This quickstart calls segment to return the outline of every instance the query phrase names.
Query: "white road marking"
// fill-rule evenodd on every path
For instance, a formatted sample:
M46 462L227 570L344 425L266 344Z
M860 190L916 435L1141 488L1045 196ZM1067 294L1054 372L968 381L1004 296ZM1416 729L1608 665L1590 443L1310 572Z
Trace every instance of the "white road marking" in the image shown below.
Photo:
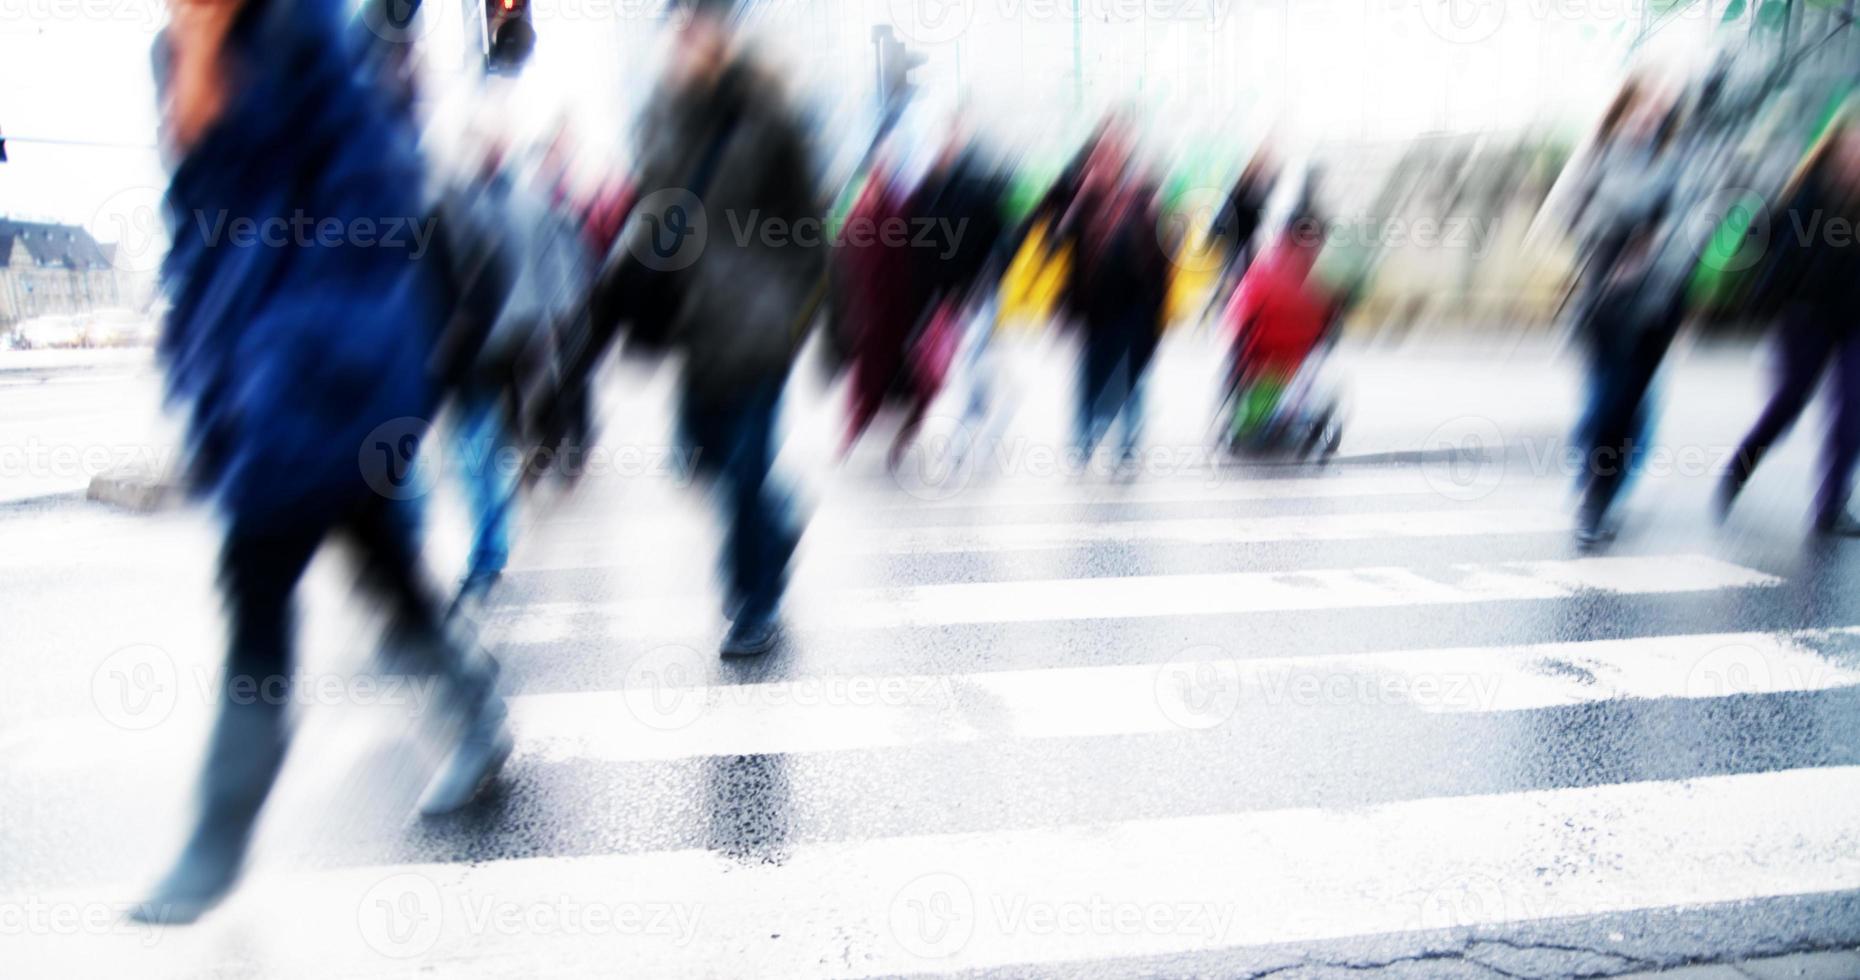
M1442 605L1493 601L1563 599L1584 593L1659 594L1779 585L1780 578L1703 555L1596 557L1564 560L1457 564L1432 574L1395 566L1259 572L965 583L833 591L793 590L788 619L800 630L872 629L994 623L1116 619ZM609 603L558 602L529 604L491 630L503 642L540 644L596 635L633 640L658 636L688 636L714 621L718 603L706 596L638 597Z
M1082 826L794 844L778 860L743 862L706 850L377 867L254 876L206 926L154 935L127 928L0 936L0 958L25 974L104 975L115 965L143 977L256 971L271 974L505 976L516 964L531 975L569 975L615 961L644 976L874 976L1150 956L1713 904L1860 888L1860 767L1829 767L1639 783L1402 801L1351 809L1311 808L1167 818ZM37 905L86 908L105 900L94 893L34 896ZM279 908L290 908L291 929L274 929ZM234 940L264 934L262 946Z
M838 676L746 685L696 686L715 660L711 652L671 646L650 652L631 664L624 689L522 696L510 700L520 755L553 763L657 760L746 754L827 752L1011 738L1079 738L1216 729L1261 709L1410 709L1434 713L1473 713L1524 710L1615 700L1690 699L1860 687L1860 666L1820 652L1856 643L1860 627L1781 633L1720 633L1530 645L1416 650L1288 658L1236 658L1210 646L1164 663L1020 670L949 675Z

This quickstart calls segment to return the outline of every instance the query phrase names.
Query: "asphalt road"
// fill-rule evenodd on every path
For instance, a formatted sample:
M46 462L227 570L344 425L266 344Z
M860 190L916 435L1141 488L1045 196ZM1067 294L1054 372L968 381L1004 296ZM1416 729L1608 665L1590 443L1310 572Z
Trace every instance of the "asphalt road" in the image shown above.
M1723 529L1707 517L1713 470L1762 393L1752 352L1691 352L1666 378L1665 456L1635 486L1622 539L1597 557L1571 546L1559 439L1575 408L1575 373L1540 349L1351 353L1351 427L1338 462L1233 464L1205 453L1210 348L1183 337L1159 366L1143 471L1120 481L1064 458L1065 381L1052 353L1008 350L997 390L1015 409L993 443L957 465L936 452L955 423L933 419L929 452L888 476L875 443L833 468L834 421L801 378L782 462L812 516L777 652L746 664L714 656L724 626L710 570L718 534L666 431L666 377L622 366L607 388L605 454L575 492L529 505L510 573L477 626L502 663L519 750L485 801L443 822L406 816L429 751L403 737L427 703L418 685L367 675L374 627L340 549L325 550L302 595L301 731L241 892L199 927L149 931L120 921L179 837L223 638L212 588L213 522L198 510L136 516L59 495L0 506L0 588L8 608L0 681L0 961L22 976L608 975L1595 976L1860 944L1860 620L1855 547L1804 535L1813 440L1791 442ZM131 418L151 379L133 374L30 388L1 386L8 438L117 440L84 411ZM441 464L428 529L434 574L457 574L463 518Z

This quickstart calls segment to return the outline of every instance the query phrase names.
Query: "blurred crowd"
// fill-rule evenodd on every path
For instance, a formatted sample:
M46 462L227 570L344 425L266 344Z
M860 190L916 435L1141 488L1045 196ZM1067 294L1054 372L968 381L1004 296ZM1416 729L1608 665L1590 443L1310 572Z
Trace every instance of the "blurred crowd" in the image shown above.
M776 463L782 394L803 350L818 350L846 386L843 452L882 428L890 466L900 465L938 394L962 379L961 455L1000 431L992 342L1009 296L1045 274L1051 317L1076 339L1074 449L1131 463L1142 447L1146 378L1167 325L1183 318L1208 322L1227 341L1217 438L1234 452L1323 456L1341 441L1337 396L1321 368L1343 325L1379 275L1376 249L1342 256L1327 172L1262 144L1213 203L1188 201L1147 151L1133 110L1106 113L1053 180L1033 196L957 110L930 138L879 125L845 186L824 186L820 147L772 68L735 34L727 2L696 0L681 24L625 168L585 181L568 126L521 145L491 116L442 155L426 143L409 46L360 31L331 0L177 2L157 50L172 248L162 272L171 311L160 341L172 400L188 413L192 482L226 517L220 569L230 617L227 686L290 676L293 592L313 554L332 536L357 545L368 585L394 614L382 653L395 668L440 677L449 700L440 736L450 748L421 805L434 814L466 806L512 750L491 656L476 647L464 615L497 589L525 491L541 480L574 481L573 458L598 442L596 379L615 350L676 365L678 428L720 513L727 656L760 655L776 646L787 571L803 529ZM1814 527L1845 532L1850 474L1860 449L1860 349L1851 329L1860 281L1851 223L1860 218L1860 134L1852 109L1833 102L1811 132L1766 133L1752 156L1746 106L1710 76L1675 86L1639 75L1626 82L1585 146L1546 183L1532 226L1580 243L1561 318L1586 353L1591 388L1578 431L1587 453L1578 532L1588 548L1606 544L1614 502L1647 440L1654 378L1680 327L1705 305L1776 326L1781 362L1775 393L1720 491L1724 509L1832 365L1835 400ZM210 743L195 831L148 908L170 921L192 920L229 892L290 738L282 703L226 699ZM514 450L525 465L461 468L474 529L467 572L455 588L427 579L419 495L400 492L430 438L452 439L466 460ZM1744 243L1760 225L1769 235L1758 259L1744 262ZM1183 313L1182 281L1193 277L1200 291ZM391 245L387 227L427 230Z

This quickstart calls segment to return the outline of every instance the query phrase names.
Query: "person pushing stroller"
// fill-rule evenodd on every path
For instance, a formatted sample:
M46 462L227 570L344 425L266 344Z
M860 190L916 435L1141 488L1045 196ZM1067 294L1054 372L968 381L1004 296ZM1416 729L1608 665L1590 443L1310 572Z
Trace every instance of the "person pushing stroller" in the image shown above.
M1347 306L1347 296L1313 274L1322 243L1313 220L1297 219L1248 269L1221 319L1231 341L1223 404L1224 439L1230 447L1277 446L1284 437L1299 438L1301 447L1334 450L1340 435L1334 424L1334 407L1324 398L1308 399L1297 382L1309 377Z

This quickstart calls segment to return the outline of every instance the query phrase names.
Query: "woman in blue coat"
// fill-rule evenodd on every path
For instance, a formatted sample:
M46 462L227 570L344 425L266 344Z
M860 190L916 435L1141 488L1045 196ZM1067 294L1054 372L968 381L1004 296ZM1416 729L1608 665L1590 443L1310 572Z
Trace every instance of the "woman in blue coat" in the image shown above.
M437 676L457 746L423 801L429 812L462 807L508 754L509 742L488 662L479 663L446 640L434 596L421 576L407 508L429 482L415 464L421 437L438 398L427 367L447 304L440 257L426 259L436 230L421 208L423 172L405 121L360 75L344 48L339 5L333 0L233 0L223 3L176 3L159 52L165 140L175 163L167 199L173 245L162 272L172 308L161 343L170 399L187 410L192 485L216 504L226 523L219 572L230 615L228 663L200 792L200 812L182 855L143 910L143 918L189 922L224 897L236 881L256 819L285 757L292 664L292 595L321 541L335 534L351 539L364 557L364 581L392 608L394 669Z

